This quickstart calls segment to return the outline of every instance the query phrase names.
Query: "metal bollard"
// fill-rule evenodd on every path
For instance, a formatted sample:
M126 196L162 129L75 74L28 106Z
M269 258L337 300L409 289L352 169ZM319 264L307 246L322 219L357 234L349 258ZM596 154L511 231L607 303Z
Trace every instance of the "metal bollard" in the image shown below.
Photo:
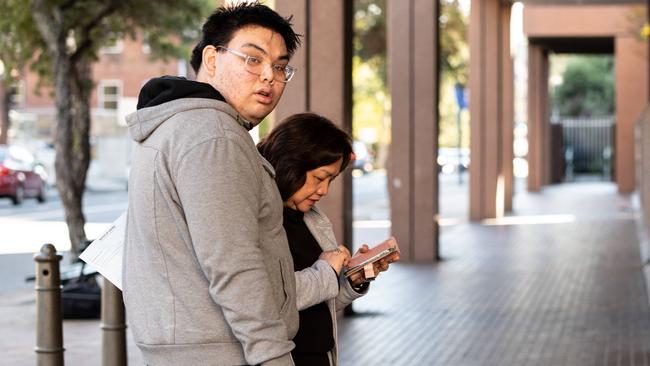
M63 259L61 255L56 254L56 248L51 244L46 244L41 247L40 253L34 256L36 267L35 277L36 305L37 340L35 351L37 355L37 366L64 366L61 297L61 290L59 262Z
M127 365L125 313L121 291L117 288L109 281L104 278L102 290L101 317L102 341L102 366L123 366Z

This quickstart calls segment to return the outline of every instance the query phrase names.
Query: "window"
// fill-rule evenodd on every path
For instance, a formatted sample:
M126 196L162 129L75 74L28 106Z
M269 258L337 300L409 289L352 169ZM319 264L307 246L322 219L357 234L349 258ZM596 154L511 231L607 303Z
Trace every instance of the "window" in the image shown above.
M99 91L99 108L111 110L117 110L119 106L119 101L121 97L122 82L119 80L104 80L100 82Z
M25 101L25 84L24 80L17 80L14 85L13 90L12 89L13 93L11 96L13 105L22 105Z
M100 49L100 53L107 54L118 54L122 53L123 49L123 40L119 39L115 39L115 40L108 41L105 46L104 46Z
M151 52L151 47L149 42L150 36L148 32L145 32L141 33L141 49L144 54L150 54Z

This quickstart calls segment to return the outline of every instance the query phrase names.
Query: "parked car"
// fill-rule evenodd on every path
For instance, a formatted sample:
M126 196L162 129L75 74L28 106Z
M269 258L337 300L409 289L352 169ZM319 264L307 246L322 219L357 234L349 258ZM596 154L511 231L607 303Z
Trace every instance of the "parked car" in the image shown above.
M25 198L35 198L41 203L46 201L46 174L43 166L36 162L33 155L27 150L21 147L13 146L0 145L0 197L10 198L14 205L21 204Z
M361 141L353 141L353 150L356 158L353 163L353 170L361 171L364 174L371 172L374 168L373 164L374 160L373 156L365 143Z

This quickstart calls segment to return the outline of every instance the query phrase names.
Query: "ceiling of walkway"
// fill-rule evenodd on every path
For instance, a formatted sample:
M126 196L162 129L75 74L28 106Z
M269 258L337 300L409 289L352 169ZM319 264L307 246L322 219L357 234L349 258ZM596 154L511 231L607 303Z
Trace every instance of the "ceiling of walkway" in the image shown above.
M547 38L531 38L529 41L533 44L537 44L542 46L547 50L554 53L589 54L614 54L614 38L588 37L575 38L567 37L559 37L557 38L549 37Z
M521 2L525 4L544 5L609 5L632 4L647 4L649 0L517 0L511 2Z

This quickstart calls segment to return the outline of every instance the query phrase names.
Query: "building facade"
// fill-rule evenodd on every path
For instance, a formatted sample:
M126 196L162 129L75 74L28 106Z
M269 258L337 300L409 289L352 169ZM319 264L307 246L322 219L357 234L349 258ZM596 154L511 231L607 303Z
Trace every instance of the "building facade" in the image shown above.
M127 38L116 42L110 46L100 49L99 59L93 66L92 70L94 85L90 103L91 109L91 152L92 160L89 172L89 179L97 178L113 180L126 180L131 146L131 141L127 134L125 115L135 110L140 89L150 78L165 75L187 75L188 71L187 64L180 60L152 60L149 46L139 38L133 39ZM33 151L45 166L52 184L54 177L53 161L54 155L52 146L55 138L56 112L51 88L39 85L38 75L26 69L23 77L19 80L11 114L12 126L10 133L10 143L25 145Z

